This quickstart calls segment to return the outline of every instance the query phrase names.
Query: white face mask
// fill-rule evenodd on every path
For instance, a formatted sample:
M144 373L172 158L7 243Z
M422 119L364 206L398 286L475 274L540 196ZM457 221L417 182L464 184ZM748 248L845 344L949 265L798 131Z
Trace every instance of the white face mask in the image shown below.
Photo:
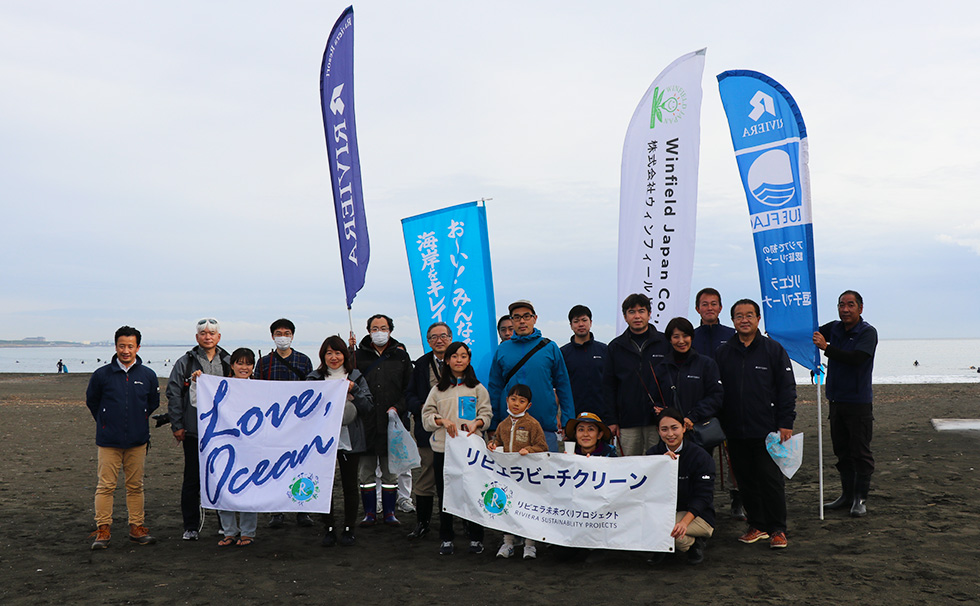
M289 349L291 345L292 339L291 337L280 336L278 337L274 337L274 341L277 349L281 351L285 351Z
M389 333L385 331L377 331L371 333L371 337L373 344L379 347L384 347L387 343L389 339Z

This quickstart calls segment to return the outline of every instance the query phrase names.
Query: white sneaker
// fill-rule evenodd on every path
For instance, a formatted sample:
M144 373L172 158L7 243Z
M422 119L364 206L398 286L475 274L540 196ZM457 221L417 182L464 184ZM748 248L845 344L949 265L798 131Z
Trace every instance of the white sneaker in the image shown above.
M199 535L198 531L192 530L185 530L181 538L186 541L195 541L199 539Z
M536 559L536 546L529 545L525 545L523 551L523 559Z
M401 497L397 502L397 510L406 513L410 513L416 511L416 509L411 499L412 498Z
M509 558L513 556L515 551L513 544L503 543L500 547L496 555L497 558Z

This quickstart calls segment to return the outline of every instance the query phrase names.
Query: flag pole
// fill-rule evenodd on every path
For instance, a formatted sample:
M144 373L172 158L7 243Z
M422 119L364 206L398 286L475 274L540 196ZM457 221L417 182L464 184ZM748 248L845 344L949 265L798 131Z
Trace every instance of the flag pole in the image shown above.
M824 500L823 453L822 430L822 410L821 387L823 380L823 370L820 364L815 371L817 394L817 417L818 439L818 464L819 484L820 506L819 512L821 521L824 521Z

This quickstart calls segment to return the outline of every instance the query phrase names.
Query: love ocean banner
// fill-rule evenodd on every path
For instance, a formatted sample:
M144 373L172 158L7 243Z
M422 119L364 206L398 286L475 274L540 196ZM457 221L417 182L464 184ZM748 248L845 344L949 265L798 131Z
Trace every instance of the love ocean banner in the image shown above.
M353 52L353 6L344 11L333 27L323 57L320 76L321 103L327 147L346 294L346 301L348 309L359 290L363 287L370 254L370 245L363 199L354 113Z
M201 375L196 381L199 436L201 503L203 507L220 510L254 512L330 512L338 440L347 394L347 381L265 381Z
M488 383L490 366L497 343L496 323L486 210L482 201L466 203L402 219L402 225L421 336L425 352L431 349L426 340L427 329L433 322L445 322L452 328L453 340L466 342L472 352L472 364L481 383Z
M801 113L795 101L786 89L773 79L761 73L747 70L731 70L717 75L721 98L728 119L737 162L749 209L749 222L754 238L761 288L761 303L767 334L783 345L791 359L811 370L819 369L819 353L812 341L813 332L818 329L814 253L808 160L807 133Z
M700 131L701 85L706 48L679 57L656 77L636 108L628 127L623 150L620 197L617 304L633 293L644 293L652 299L651 323L663 329L670 318L688 315L694 256ZM618 331L626 330L624 317L618 317Z
M488 451L483 439L462 433L446 440L445 481L445 508L448 512L487 527L518 536L558 545L573 547L668 552L673 551L673 540L670 535L675 523L678 462L666 456L618 457L588 457L574 454L540 453L525 455Z

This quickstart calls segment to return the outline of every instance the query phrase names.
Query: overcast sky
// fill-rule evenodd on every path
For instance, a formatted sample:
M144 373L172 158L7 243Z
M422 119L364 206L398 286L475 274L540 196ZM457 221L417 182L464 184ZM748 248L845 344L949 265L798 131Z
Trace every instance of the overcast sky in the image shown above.
M727 303L760 293L746 206L714 75L728 69L756 69L776 79L796 97L809 134L818 299L821 322L836 318L836 294L851 287L865 296L865 316L884 338L980 337L980 217L975 204L980 185L980 77L979 8L962 2L903 2L743 3L563 2L364 2L355 5L355 75L357 124L372 254L366 285L353 304L354 327L363 335L366 316L380 311L396 317L395 336L421 352L399 219L449 205L486 197L498 314L519 297L534 301L544 334L562 342L568 338L567 309L578 302L593 308L597 338L611 339L618 311L615 278L621 151L630 115L655 76L679 55L707 46L703 91L698 224L693 287L716 286ZM297 343L315 343L348 327L318 92L319 69L326 38L347 2L7 2L0 4L0 226L0 339L105 340L122 323L140 327L146 344L192 342L194 320L205 315L221 319L225 341L269 341L268 323L283 315L297 322Z

